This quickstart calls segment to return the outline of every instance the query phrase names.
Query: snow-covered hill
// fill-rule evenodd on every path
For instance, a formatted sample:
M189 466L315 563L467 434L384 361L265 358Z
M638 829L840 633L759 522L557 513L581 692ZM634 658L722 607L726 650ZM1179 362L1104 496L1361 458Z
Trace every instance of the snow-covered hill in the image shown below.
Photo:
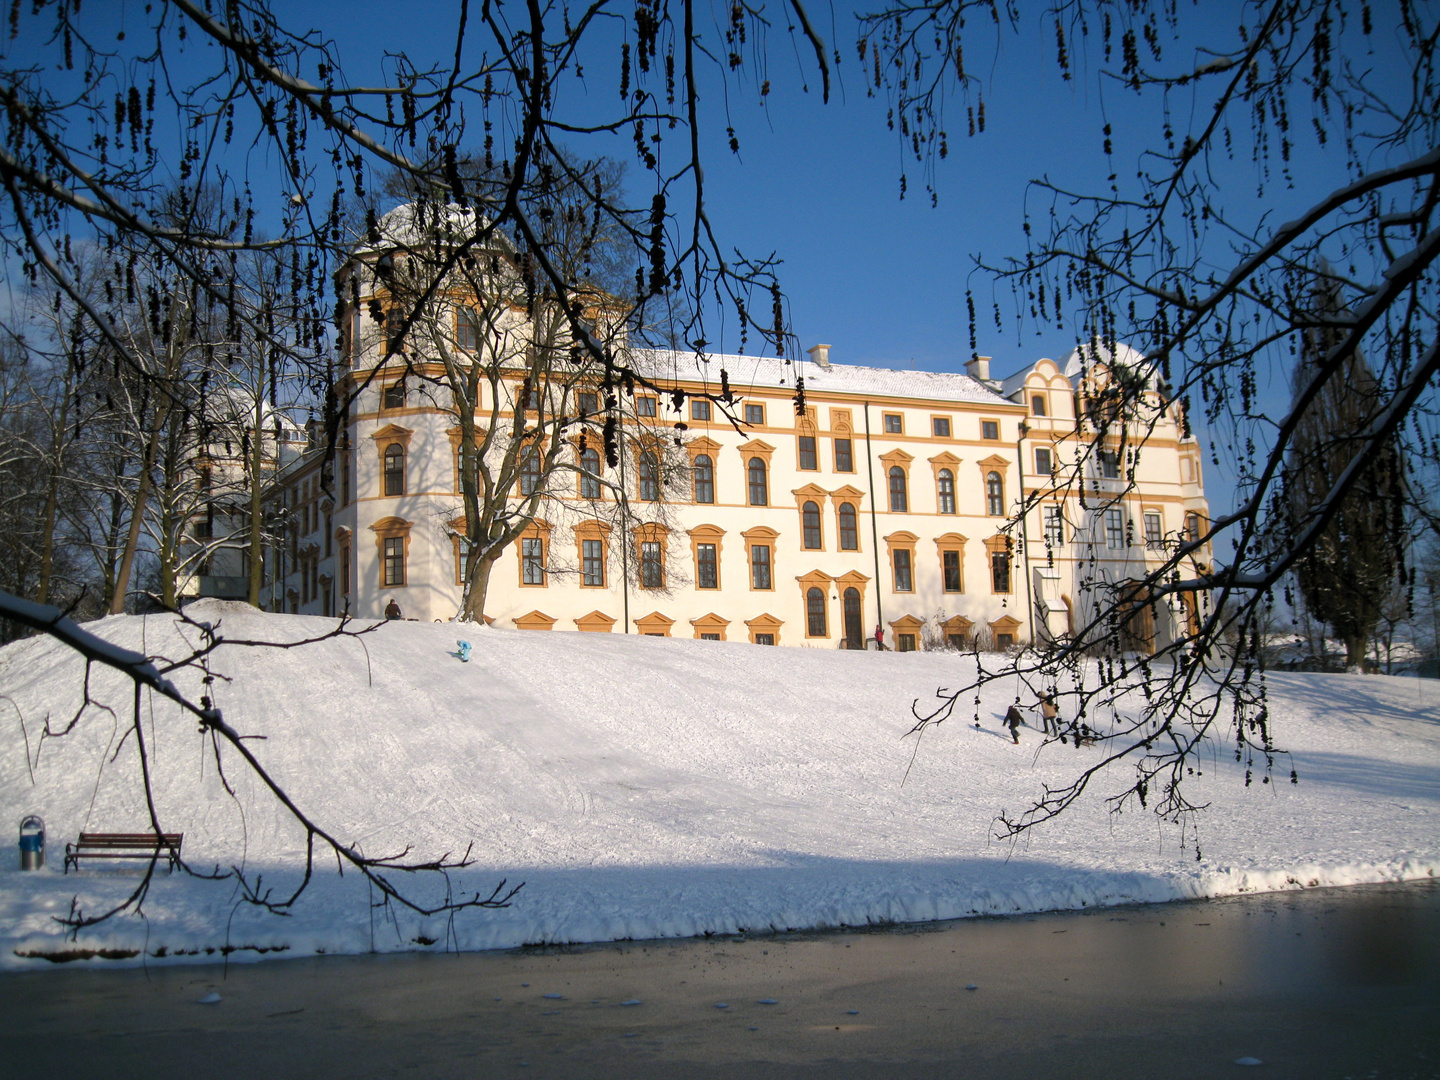
M965 716L927 733L919 749L907 738L910 701L963 680L966 660L950 654L851 653L613 635L475 630L440 624L388 623L372 634L288 650L223 646L212 656L215 700L293 797L326 827L375 855L409 847L427 857L472 847L476 865L452 879L457 891L489 890L501 877L527 883L508 910L465 912L450 925L372 910L367 886L327 861L293 916L279 919L239 904L232 884L161 875L139 918L119 918L67 945L53 914L100 910L132 889L139 871L94 865L62 876L63 844L82 830L128 831L146 828L133 742L121 740L132 692L113 672L92 672L92 703L68 737L40 740L42 725L63 726L81 704L83 664L63 647L39 638L0 649L0 822L39 812L48 826L49 870L22 875L12 854L0 861L0 966L36 967L18 953L104 947L170 955L230 946L286 950L277 955L452 947L467 949L946 918L1426 876L1440 871L1440 683L1366 676L1284 675L1271 678L1274 732L1292 753L1302 782L1245 785L1226 751L1218 746L1192 793L1215 802L1198 824L1204 859L1148 813L1107 814L1099 796L1014 846L992 839L995 813L1022 808L1046 783L1067 777L1093 748L1039 747L1033 729L1013 746L1000 721L1013 692L998 690L982 703L980 730ZM227 796L195 725L169 703L144 705L161 825L185 833L185 856L198 866L248 865L282 888L301 865L304 835L234 759L225 760L237 797ZM235 639L296 640L325 632L330 622L213 603L189 609ZM185 650L172 616L111 618L90 628L124 646L172 658ZM417 877L400 883L432 897L444 884ZM476 646L468 665L453 655L460 635ZM176 680L198 698L198 675Z

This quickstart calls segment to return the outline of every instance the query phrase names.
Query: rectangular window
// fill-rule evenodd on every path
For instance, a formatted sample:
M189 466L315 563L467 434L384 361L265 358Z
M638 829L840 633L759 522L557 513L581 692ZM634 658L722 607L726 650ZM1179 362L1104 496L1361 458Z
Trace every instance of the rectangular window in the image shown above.
M543 544L540 538L524 538L522 542L522 580L524 585L539 586L545 585L545 575L543 561Z
M718 567L716 545L709 543L702 543L697 545L697 588L704 589L718 589Z
M480 320L477 312L469 308L459 308L457 312L457 344L460 349L472 352L478 350L480 343Z
M579 392L578 397L578 407L581 416L593 416L599 413L599 403L598 394L591 392Z
M1002 650L1006 650L1014 647L1014 635L1011 633L996 633L996 647Z
M998 551L991 554L992 574L992 588L995 593L1010 593L1010 557L1008 553L1003 551Z
M755 635L755 644L760 645L772 646L775 644L774 635L770 633L757 633Z
M1108 479L1118 479L1120 475L1120 465L1118 453L1112 451L1100 450L1098 454L1098 467L1101 476Z
M798 439L798 454L799 462L798 466L800 470L812 471L818 469L818 464L815 437L802 435Z
M1047 505L1042 508L1042 520L1045 543L1051 547L1058 547L1064 544L1064 536L1062 512L1060 506Z
M660 543L656 541L643 541L640 546L640 583L642 588L651 589L659 589L663 587L663 563Z
M986 440L999 440L1000 436L999 431L999 425L998 421L990 420L984 420L982 423L982 438Z
M851 440L836 438L834 443L835 472L854 472Z
M942 551L942 571L944 592L962 593L962 584L960 552L953 550Z
M898 592L909 592L913 591L911 552L907 550L895 550L892 554L894 573L894 589Z
M691 401L691 419L698 421L709 421L711 418L711 401L703 399L695 399Z
M350 324L350 355L352 359L358 359L363 346L363 309L357 305L352 310Z
M745 404L745 423L748 425L764 425L765 421L765 409L764 404L750 403Z
M951 434L951 420L947 417L934 417L932 420L932 434L938 438L949 438Z
M901 414L887 413L883 415L883 422L884 432L888 434L903 434L903 419Z
M1053 458L1051 448L1037 447L1034 452L1035 470L1039 477L1049 477L1053 470Z
M1043 417L1047 416L1046 397L1042 394L1035 394L1031 396L1031 402L1032 414L1037 417Z
M637 417L656 417L656 399L652 397L639 397L635 399Z
M1125 547L1125 524L1123 511L1119 509L1107 509L1105 515L1106 547L1112 549L1121 549Z
M403 586L405 582L404 549L404 537L391 537L384 540L383 581L383 586Z
M1143 514L1145 538L1147 547L1158 548L1162 546L1162 519L1160 513L1147 511Z
M698 636L700 640L718 641L722 639L718 633L702 633Z
M340 594L347 597L350 593L350 550L349 546L343 546L340 553Z
M916 635L909 633L899 633L897 636L897 647L898 651L904 653L916 651Z
M771 548L767 545L752 545L751 552L752 590L770 590L772 586L771 565Z
M389 409L399 409L405 407L405 389L403 380L385 387L382 392L382 408Z
M601 540L584 539L582 543L582 581L585 586L594 587L603 587L605 583L604 578L604 566L603 545Z

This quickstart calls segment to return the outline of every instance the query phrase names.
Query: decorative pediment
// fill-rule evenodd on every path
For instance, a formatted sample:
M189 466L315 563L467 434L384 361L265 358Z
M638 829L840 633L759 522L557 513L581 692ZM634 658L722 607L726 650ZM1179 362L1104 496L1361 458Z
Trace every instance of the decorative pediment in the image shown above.
M905 632L910 633L917 632L924 625L922 620L913 615L907 614L889 622L889 624L896 632Z
M957 548L962 547L968 542L968 538L956 532L950 532L937 537L933 540L939 548Z
M928 458L938 482L939 474L942 470L948 470L953 474L957 472L963 460L947 451Z
M413 430L402 427L394 423L390 423L374 432L369 437L379 445L383 446L391 443L398 442L408 450L409 443L413 434Z
M819 502L824 500L829 494L826 490L813 483L809 483L792 491L798 501L813 500Z
M913 546L919 539L917 535L908 531L901 530L890 534L882 538L892 547L897 546L906 547Z
M670 637L670 629L674 624L675 620L656 611L644 616L634 619L637 630L643 635L657 635Z
M723 448L720 443L703 435L686 442L685 448L692 462L698 456L702 454L710 456L713 460Z
M1008 469L1011 461L997 454L993 454L987 458L977 461L977 465L983 470L1003 470Z
M533 610L525 614L514 617L512 621L518 630L552 631L557 620L538 610Z
M1006 615L992 621L988 624L992 631L996 633L1005 633L1014 634L1019 629L1022 624L1019 620L1010 615Z
M703 634L717 634L721 640L725 640L725 631L731 621L711 612L694 619L689 620L694 630L695 635L697 639Z
M837 503L847 501L858 503L864 498L865 492L848 484L829 492L831 498Z
M750 440L738 447L739 452L746 458L757 456L762 458L768 465L776 447L758 438Z
M783 621L767 613L763 613L753 619L745 621L745 625L753 632L759 632L766 633L773 632L783 625Z
M833 580L842 590L847 587L854 587L862 589L869 582L870 578L856 570L851 570Z
M578 629L583 632L611 633L616 620L598 610L594 610L573 620Z

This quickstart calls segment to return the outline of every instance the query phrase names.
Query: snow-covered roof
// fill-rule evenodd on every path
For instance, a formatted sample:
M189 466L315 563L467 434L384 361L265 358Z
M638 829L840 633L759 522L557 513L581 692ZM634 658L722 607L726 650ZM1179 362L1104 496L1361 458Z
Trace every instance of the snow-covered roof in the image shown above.
M1113 351L1105 343L1097 339L1072 351L1062 366L1063 374L1073 383L1077 383L1082 377L1084 370L1091 368L1098 362L1109 368L1123 368L1133 370L1153 369L1154 365L1146 359L1142 353L1125 343L1117 343Z
M403 248L419 248L438 242L459 243L472 239L488 222L471 209L452 203L411 203L398 205L378 218L377 229L380 235L380 243L374 243L365 231L356 236L354 255L371 254ZM509 248L509 239L497 230L492 235L502 247Z
M1050 358L1041 358L1023 368L1000 382L1000 393L1007 398L1010 398L1024 387L1027 378L1035 369L1038 364L1044 362Z
M639 373L657 380L695 382L718 388L723 367L733 388L794 389L797 379L803 377L806 392L913 398L950 402L1000 403L1000 395L968 374L889 369L834 363L826 367L809 360L787 362L779 358L724 354L706 354L702 360L690 351L636 350L631 361Z

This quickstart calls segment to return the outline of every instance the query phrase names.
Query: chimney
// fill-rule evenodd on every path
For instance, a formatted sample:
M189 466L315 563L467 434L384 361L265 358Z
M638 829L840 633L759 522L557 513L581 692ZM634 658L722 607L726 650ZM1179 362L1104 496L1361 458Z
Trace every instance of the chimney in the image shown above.
M968 375L983 383L989 382L990 378L989 368L991 357L987 356L975 356L965 364Z
M812 361L822 368L828 368L830 364L828 353L831 346L828 344L818 344L806 350Z

